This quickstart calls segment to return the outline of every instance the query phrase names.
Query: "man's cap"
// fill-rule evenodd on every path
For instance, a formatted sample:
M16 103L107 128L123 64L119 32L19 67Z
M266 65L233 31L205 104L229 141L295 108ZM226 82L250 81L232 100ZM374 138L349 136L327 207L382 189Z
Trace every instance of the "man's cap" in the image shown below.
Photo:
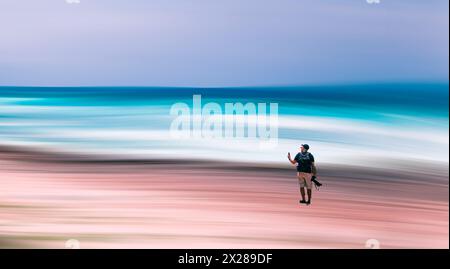
M302 144L301 146L303 147L307 150L309 150L310 146L307 144Z

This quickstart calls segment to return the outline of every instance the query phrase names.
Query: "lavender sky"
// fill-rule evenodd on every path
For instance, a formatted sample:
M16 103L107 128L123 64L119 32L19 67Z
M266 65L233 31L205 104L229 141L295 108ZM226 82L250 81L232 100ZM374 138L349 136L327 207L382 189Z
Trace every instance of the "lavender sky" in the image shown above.
M381 4L369 4L364 0L147 0L80 0L79 4L69 4L64 0L0 0L0 85L73 86L89 85L182 86L211 86L288 85L381 82L448 81L449 35L448 0L381 0Z

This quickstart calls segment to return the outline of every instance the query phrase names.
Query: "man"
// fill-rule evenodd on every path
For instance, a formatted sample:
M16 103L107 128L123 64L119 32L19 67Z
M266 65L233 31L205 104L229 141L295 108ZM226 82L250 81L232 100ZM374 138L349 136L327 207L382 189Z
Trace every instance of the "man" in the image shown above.
M290 153L288 153L288 159L293 165L297 165L297 176L299 181L302 200L299 202L307 205L311 205L312 191L312 182L316 177L317 169L316 171L314 156L308 152L309 148L310 148L308 144L302 144L299 152L292 161ZM307 190L308 200L305 199L305 187Z

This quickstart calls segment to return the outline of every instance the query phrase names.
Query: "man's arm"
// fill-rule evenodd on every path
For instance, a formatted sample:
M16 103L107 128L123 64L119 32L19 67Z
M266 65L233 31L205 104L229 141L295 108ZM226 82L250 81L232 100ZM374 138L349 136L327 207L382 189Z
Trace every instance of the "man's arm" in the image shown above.
M312 162L311 166L312 170L312 175L315 176L317 175L317 169L315 165L315 162Z
M292 160L291 157L290 153L288 153L288 160L294 165L298 162L296 160Z

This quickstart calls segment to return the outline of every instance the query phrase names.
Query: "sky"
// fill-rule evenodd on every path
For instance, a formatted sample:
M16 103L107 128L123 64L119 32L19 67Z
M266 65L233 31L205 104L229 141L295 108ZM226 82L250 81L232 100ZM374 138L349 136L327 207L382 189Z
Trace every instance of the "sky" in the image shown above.
M81 0L77 3L69 3L65 0L0 0L0 86L176 86L199 87L297 85L381 82L447 82L449 70L449 3L445 0L380 0L379 4L370 4L364 0Z

